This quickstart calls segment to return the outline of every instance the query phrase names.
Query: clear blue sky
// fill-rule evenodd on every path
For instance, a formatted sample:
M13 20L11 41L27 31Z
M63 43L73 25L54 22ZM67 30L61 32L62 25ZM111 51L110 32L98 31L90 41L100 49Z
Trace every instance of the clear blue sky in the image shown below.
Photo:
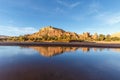
M39 30L42 27L50 25L55 27L65 29L63 30L70 31L79 33L88 32L94 33L96 32L106 34L110 34L116 32L120 32L120 0L0 0L0 35L24 35L22 34L32 33Z

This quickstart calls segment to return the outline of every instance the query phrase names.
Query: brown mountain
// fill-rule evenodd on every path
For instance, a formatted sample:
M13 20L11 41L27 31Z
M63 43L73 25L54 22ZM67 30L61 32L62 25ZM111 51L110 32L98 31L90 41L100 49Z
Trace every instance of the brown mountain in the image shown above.
M37 32L28 36L30 38L39 38L48 37L52 37L56 38L54 37L61 38L65 38L63 37L67 38L66 37L77 39L79 38L78 34L77 34L74 32L68 32L61 29L50 26L46 26L48 27L45 27L41 29Z

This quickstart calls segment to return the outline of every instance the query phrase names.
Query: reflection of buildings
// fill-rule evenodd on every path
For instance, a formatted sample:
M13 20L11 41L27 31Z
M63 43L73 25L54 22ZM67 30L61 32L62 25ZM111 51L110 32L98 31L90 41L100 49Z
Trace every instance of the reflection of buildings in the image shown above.
M48 57L50 57L56 55L61 54L65 52L75 51L79 48L77 47L51 47L37 46L32 46L28 47L31 48L37 51L42 55Z
M82 47L84 48L81 48L83 52L89 52L90 50L90 48L86 47Z
M97 51L101 51L105 49L106 48L95 48L81 47L64 47L58 46L60 47L56 46L57 47L50 46L52 47L48 46L30 46L26 48L31 48L37 51L42 55L46 57L49 57L53 56L64 53L65 52L75 51L79 49L80 50L81 50L86 53L87 51L87 53L91 51L92 49L95 53ZM110 50L119 51L120 53L120 49L112 49Z
M116 49L111 49L111 50L116 52L120 52L120 48L114 48Z
M100 51L102 51L106 48L93 48L94 53L95 52Z
M97 48L93 48L94 52L98 51L97 50Z
M120 48L93 48L94 52L99 51L104 51L106 49L107 50L111 50L116 52L120 52Z

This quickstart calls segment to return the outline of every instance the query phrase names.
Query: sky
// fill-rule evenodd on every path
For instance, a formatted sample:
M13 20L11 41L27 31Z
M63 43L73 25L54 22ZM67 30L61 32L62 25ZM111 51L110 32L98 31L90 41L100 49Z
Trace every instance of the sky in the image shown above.
M51 26L63 29L64 30L78 33L79 34L83 33L84 32L89 32L93 34L97 32L99 34L111 34L116 32L120 32L120 0L0 0L0 35L16 36L20 35L29 34L39 31L39 29L44 27L47 26Z

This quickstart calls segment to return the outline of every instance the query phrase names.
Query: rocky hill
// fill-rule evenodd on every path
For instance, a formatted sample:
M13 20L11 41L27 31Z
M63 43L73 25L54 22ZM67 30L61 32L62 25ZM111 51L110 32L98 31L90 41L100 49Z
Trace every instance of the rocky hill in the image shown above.
M79 38L78 34L77 34L74 32L68 32L61 29L50 26L46 26L48 27L45 27L41 29L37 32L33 34L27 36L30 38L46 38L44 37L49 38L58 38L56 39L61 38L63 39L66 38L64 39L69 38L78 39Z

